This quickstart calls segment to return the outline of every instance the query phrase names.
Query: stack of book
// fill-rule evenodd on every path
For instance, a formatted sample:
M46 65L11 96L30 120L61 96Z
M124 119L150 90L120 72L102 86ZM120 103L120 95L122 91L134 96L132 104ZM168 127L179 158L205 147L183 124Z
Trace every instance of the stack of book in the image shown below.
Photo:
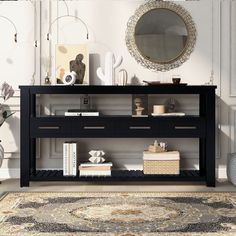
M64 142L63 145L63 176L76 176L77 174L77 168L78 170L77 163L77 143L75 142Z
M111 171L112 163L110 162L106 162L108 163L101 163L97 164L93 163L86 163L80 164L79 169L79 175L82 176L111 176Z
M69 109L66 113L65 111L65 116L99 116L99 112L95 110L87 110L73 109Z

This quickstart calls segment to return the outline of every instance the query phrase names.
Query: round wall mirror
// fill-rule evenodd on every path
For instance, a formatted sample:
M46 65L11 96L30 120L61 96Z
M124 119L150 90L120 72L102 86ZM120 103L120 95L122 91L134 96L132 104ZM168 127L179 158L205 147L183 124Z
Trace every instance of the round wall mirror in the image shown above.
M149 0L149 2L141 6L129 20L126 35L126 44L131 54L136 60L137 62L150 69L158 71L166 71L178 67L187 60L194 48L196 40L196 28L191 16L189 14L182 6L169 2Z

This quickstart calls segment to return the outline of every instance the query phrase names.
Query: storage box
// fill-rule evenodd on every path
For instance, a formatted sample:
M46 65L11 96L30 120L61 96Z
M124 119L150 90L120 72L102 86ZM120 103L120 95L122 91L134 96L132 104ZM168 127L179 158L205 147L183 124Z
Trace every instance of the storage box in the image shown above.
M146 150L143 154L143 170L144 174L156 175L157 174L178 175L180 172L180 155L178 151L171 152L155 153L151 153L147 151Z

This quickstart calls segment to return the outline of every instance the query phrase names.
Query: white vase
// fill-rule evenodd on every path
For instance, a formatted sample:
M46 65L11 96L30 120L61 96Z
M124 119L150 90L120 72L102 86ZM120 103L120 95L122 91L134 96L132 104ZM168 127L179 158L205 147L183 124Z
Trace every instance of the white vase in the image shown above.
M229 155L228 153L227 164L227 175L228 181L232 183L235 187L236 185L236 153L230 153Z
M1 140L0 142L0 159L3 159L4 157L4 149L2 145L1 144Z

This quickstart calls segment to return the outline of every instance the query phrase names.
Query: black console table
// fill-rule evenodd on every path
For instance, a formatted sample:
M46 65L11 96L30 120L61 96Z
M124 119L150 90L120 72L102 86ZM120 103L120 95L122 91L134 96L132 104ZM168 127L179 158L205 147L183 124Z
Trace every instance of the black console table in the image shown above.
M189 86L162 85L158 86L56 86L20 86L21 96L21 187L29 186L30 181L97 181L105 180L106 181L116 180L121 181L125 180L130 181L136 180L141 181L145 180L150 181L205 181L207 186L215 187L215 92L216 86ZM36 138L53 138L89 137L106 137L117 138L128 137L132 138L149 137L160 137L199 138L199 170L181 170L179 175L144 175L142 171L116 170L112 171L112 176L106 177L79 177L79 175L74 177L67 177L63 176L62 170L37 170L36 165ZM198 94L200 103L199 112L199 116L169 117L151 117L133 118L130 116L110 116L88 117L70 117L58 116L36 117L36 95L38 94Z

